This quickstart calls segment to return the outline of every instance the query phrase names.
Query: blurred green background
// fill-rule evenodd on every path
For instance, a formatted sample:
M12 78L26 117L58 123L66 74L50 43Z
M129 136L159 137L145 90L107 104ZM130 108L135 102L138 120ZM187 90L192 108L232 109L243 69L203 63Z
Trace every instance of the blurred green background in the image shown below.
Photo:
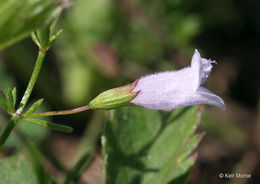
M224 98L228 110L222 111L212 107L205 107L199 132L208 132L197 149L198 159L190 175L190 183L221 183L218 173L228 173L237 172L253 174L249 183L260 183L260 124L259 107L260 65L259 59L260 47L260 1L254 0L249 1L237 0L141 0L77 0L69 2L69 7L64 10L59 25L64 31L60 37L48 53L31 99L35 100L44 97L45 109L54 110L60 110L72 108L86 104L98 94L104 90L130 83L140 76L155 72L178 69L188 66L195 48L199 50L202 56L217 61L211 76L206 84L207 88ZM69 125L73 127L75 131L71 136L40 129L31 137L39 137L39 142L43 150L46 148L46 140L51 148L65 160L76 154L74 148L87 143L96 145L97 152L100 156L100 140L98 135L102 133L103 112L95 112L91 111L69 116L54 117L52 121ZM0 86L6 91L8 87L16 85L18 91L18 97L21 98L25 89L33 68L37 52L37 47L29 37L1 51L0 56ZM102 171L92 174L93 168L86 172L88 176L95 176L93 181L101 181ZM97 155L95 164L102 164ZM92 182L82 177L83 182ZM246 179L233 182L246 182ZM54 174L57 178L59 174Z

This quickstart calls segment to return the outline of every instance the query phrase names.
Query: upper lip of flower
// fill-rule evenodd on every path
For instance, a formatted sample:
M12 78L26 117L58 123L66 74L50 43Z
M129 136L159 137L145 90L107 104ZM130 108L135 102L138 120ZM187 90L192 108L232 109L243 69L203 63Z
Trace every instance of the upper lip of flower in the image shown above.
M192 58L191 67L189 67L176 71L163 72L143 77L140 78L136 86L133 90L133 92L141 91L139 93L131 102L137 105L142 106L146 108L162 110L170 110L175 108L189 105L202 104L206 104L213 105L221 109L225 109L225 105L223 100L212 92L201 86L206 81L210 74L212 67L212 63L215 63L215 61L208 60L201 57L197 49L196 49L194 54Z
M197 75L195 76L197 79L196 84L197 82L197 87L200 87L201 84L205 83L211 72L212 67L212 63L215 63L216 65L216 62L209 59L209 60L202 58L201 58L200 54L196 48L193 56L191 64L191 68L195 70L196 73L197 71Z

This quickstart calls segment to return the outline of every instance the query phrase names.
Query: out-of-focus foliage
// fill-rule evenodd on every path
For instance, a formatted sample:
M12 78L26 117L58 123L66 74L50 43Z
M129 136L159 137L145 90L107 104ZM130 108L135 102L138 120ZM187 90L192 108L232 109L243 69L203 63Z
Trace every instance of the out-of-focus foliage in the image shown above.
M107 123L104 138L104 151L106 175L106 183L112 183L116 184L125 183L153 184L166 183L184 183L187 179L188 172L195 160L188 156L197 145L200 139L198 135L193 135L194 132L198 124L197 112L197 108L184 108L176 110L169 114L167 118L162 119L158 111L149 111L144 109L127 107L112 111L109 115L110 120Z
M165 70L174 69L170 63L171 57L169 53L179 47L184 50L191 49L189 44L192 38L197 35L200 29L200 21L197 15L186 15L182 9L178 9L179 4L173 4L167 1L163 2L153 1L147 4L141 1L137 3L130 1L120 2L122 1L102 0L92 1L78 0L71 11L69 11L63 23L64 33L62 39L58 40L59 44L59 55L63 61L61 77L62 77L64 100L76 105L89 100L95 90L102 87L111 86L106 80L121 77L115 83L121 82L125 79L134 79L144 73L152 66ZM154 9L160 9L160 11L149 12L149 8ZM165 7L172 7L174 11L170 11ZM119 67L123 72L119 73ZM138 9L139 5L142 10Z
M64 34L62 39L58 40L60 46L59 53L64 62L64 65L62 69L62 78L64 99L73 104L77 105L85 103L90 100L94 89L103 85L96 82L105 79L96 73L96 67L100 70L98 71L108 76L114 76L117 71L117 64L112 58L110 63L108 58L105 62L101 59L97 60L95 54L95 50L106 51L106 46L103 50L101 45L99 50L99 43L103 43L103 39L110 35L107 33L111 33L113 24L111 24L112 18L111 16L112 2L107 0L103 1L98 0L96 1L87 1L79 0L71 12L69 12L64 23ZM82 17L82 12L86 13Z
M13 81L15 81L11 74L8 73L5 69L5 67L3 61L0 60L0 88L5 92L7 92L8 88L9 87L14 86L15 82Z
M1 166L0 169L1 184L13 184L17 183L36 184L56 184L56 183L45 170L44 166L42 164L42 157L36 145L33 141L27 141L28 148L28 152L23 151L17 154L7 157L1 158L0 161Z
M220 118L215 115L208 110L205 110L203 113L201 120L201 126L202 128L207 130L207 132L214 136L219 137L224 140L235 146L239 148L244 148L247 144L248 139L247 141L246 133L242 130L234 125L227 122L223 122Z
M31 34L32 31L41 26L45 24L50 17L53 12L55 5L59 0L1 0L0 3L0 49L1 49Z
M38 184L39 182L36 177L35 173L31 164L25 157L23 154L17 154L17 155L0 159L0 165L1 165L0 169L0 173L1 183L4 184L24 183L29 184Z

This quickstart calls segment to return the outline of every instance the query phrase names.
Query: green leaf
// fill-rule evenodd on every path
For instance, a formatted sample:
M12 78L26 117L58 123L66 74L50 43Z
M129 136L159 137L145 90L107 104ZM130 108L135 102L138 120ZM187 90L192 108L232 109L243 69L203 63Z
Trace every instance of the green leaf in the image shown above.
M61 30L57 31L57 33L56 33L50 37L49 44L51 45L55 42L58 37L60 37L61 33L62 35L63 29L59 29Z
M194 132L198 123L197 112L197 108L193 107L177 109L167 115L162 119L158 111L152 111L140 108L127 107L115 110L110 113L110 119L106 126L104 146L106 178L106 183L120 184L121 183L149 184L174 183L181 178L184 182L187 178L187 174L194 162L194 159L188 156L198 144L201 136L193 135Z
M13 108L15 108L17 97L17 91L15 86L12 91L13 104Z
M11 115L14 111L14 100L13 102L14 99L12 93L12 89L10 88L8 88L7 99L8 97L7 102L8 110Z
M56 4L58 0L4 0L0 0L0 50L5 47L10 45L19 40L29 35L32 31L48 22L52 14Z
M18 155L7 157L0 158L0 172L1 184L14 184L19 183L34 184L38 184L37 178L33 170L32 166L30 162L26 160L26 157L22 154L18 154Z
M28 115L34 113L39 107L42 103L44 99L41 99L37 101L32 104L30 108L29 108L25 114Z
M42 126L46 128L48 128L52 130L55 130L67 133L71 133L73 130L74 129L68 126L62 125L61 125L54 123L46 121L39 119L31 119L28 118L24 119L25 121L36 124Z

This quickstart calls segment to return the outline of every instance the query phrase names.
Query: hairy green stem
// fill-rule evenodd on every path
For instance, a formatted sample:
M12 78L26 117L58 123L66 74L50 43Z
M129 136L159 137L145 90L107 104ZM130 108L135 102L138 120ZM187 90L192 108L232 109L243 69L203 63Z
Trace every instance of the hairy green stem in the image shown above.
M31 78L29 82L26 90L21 101L17 111L16 112L17 114L21 114L24 109L24 108L28 101L33 89L39 74L42 64L43 61L45 57L47 51L39 50L37 58L33 72Z
M13 117L9 120L9 121L6 127L0 137L0 149L1 147L4 143L5 143L11 132L17 123L18 119Z
M23 117L38 117L51 116L66 115L73 114L85 111L90 109L89 105L85 105L87 106L83 106L81 107L68 110L56 111L52 111L40 113L28 114L22 114Z
M37 58L34 69L29 82L26 90L23 96L17 111L12 116L7 125L2 133L0 137L0 147L3 146L10 134L18 122L21 118L19 115L21 114L24 109L24 108L28 101L33 89L37 79L44 59L47 51L39 50Z

